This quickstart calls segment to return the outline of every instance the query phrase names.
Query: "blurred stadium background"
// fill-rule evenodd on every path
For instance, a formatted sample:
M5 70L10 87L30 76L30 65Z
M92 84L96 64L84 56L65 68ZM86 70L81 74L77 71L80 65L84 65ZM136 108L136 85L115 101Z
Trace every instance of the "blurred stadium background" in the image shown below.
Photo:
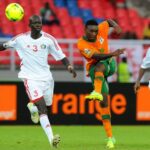
M112 32L109 36L109 42L111 51L121 47L126 47L126 54L123 56L127 58L127 65L129 68L130 77L127 82L119 81L119 72L109 79L110 83L110 103L112 114L112 121L113 125L150 125L150 92L147 86L147 83L150 78L150 71L147 72L142 80L143 82L140 90L138 94L134 94L133 87L142 60L150 44L150 28L145 31L145 30L150 23L150 0L35 0L0 0L0 42L6 41L18 34L29 30L28 25L28 18L34 14L40 14L40 10L44 5L45 2L49 2L52 9L56 14L60 22L60 25L43 26L43 30L54 36L58 41L63 50L77 70L78 76L74 81L59 61L58 63L49 55L49 62L56 84L55 88L54 101L51 111L51 121L53 125L101 125L99 113L99 104L96 102L85 102L83 97L92 90L89 80L85 75L84 67L85 63L80 54L76 46L77 39L83 35L84 27L84 23L89 19L94 18L99 22L110 18L115 19L122 28L123 32L122 34L118 36ZM17 53L13 51L8 50L0 53L0 125L31 125L30 115L25 106L27 105L28 99L22 82L17 77L20 62ZM120 132L123 133L124 138L120 142L118 150L128 150L132 149L139 150L149 150L150 148L148 137L144 136L149 129L149 126L139 126L135 128L133 134L133 128L128 126L123 128L120 126L116 126L114 131L118 137L122 138ZM22 5L25 11L25 15L22 21L18 22L11 22L6 19L5 14L5 9L8 4L13 2L16 2ZM22 149L18 144L25 142L23 136L19 142L19 138L13 141L15 146L11 147L11 144L7 146L8 141L3 139L1 143L3 150L14 150L15 148ZM78 145L75 145L79 150L98 150L98 142L91 141L93 145L96 144L97 148L93 149L91 145L86 149L86 145L90 140L86 143L84 140L85 147L79 147L82 142ZM65 139L67 144L62 145L65 149L72 150L74 144L67 143L70 138L66 136ZM6 128L1 126L0 131L3 135L6 135L2 131L8 132L8 127L12 131L14 127L7 126ZM99 128L99 126L90 126L85 133L91 130L96 134L98 131L94 132L94 130ZM67 132L67 129L55 127L57 131L63 132L63 129L71 138L71 134ZM120 65L122 57L116 59ZM16 133L9 132L11 139L14 139L11 136ZM86 139L88 135L93 134L91 133L83 135ZM141 137L137 135L136 131L140 133ZM130 140L133 136L138 138L133 138L133 142ZM101 135L97 135L98 138L102 139ZM20 130L25 134L26 130ZM10 139L7 135L4 139ZM38 140L33 142L40 142L40 137ZM68 144L71 148L66 148ZM33 149L32 145L28 149ZM45 140L43 136L42 138L43 142ZM33 147L37 150L38 150L38 147ZM125 134L130 131L129 135ZM82 135L74 135L81 137ZM40 133L39 129L36 131ZM80 131L76 130L75 133ZM82 131L82 128L78 130Z

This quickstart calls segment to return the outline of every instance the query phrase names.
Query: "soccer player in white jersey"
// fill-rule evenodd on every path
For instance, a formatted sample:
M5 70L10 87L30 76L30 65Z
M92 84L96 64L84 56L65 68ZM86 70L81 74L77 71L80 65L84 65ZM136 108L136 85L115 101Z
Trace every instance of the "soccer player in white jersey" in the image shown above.
M146 55L144 58L140 68L137 80L134 86L134 88L135 94L137 92L140 87L140 82L144 74L147 70L148 69L150 68L150 48L148 48ZM149 82L149 89L150 87L150 80Z
M19 56L21 60L20 71L18 75L18 77L22 79L24 83L26 90L26 91L31 102L27 105L31 114L31 118L34 123L38 123L40 120L40 123L47 136L49 141L53 148L54 146L56 149L60 140L60 136L58 135L53 136L53 132L48 117L47 110L47 106L51 106L52 102L54 83L49 67L47 60L48 60L48 54L51 54L57 61L60 60L67 68L69 72L73 74L73 77L76 77L76 73L73 67L69 62L65 55L62 51L54 37L46 33L41 31L42 29L42 22L40 17L36 15L34 15L30 17L29 22L29 26L31 29L31 31L23 34L21 34L15 37L11 40L7 42L0 44L0 51L6 50L8 48L13 48L17 51Z

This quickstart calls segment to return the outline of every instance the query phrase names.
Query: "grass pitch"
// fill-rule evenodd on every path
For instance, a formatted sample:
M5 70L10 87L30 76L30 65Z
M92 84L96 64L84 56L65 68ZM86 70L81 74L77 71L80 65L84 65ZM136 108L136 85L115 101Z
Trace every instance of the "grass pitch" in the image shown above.
M61 136L61 141L60 146L57 150L105 150L106 141L105 140L106 138L105 133L102 126L53 126L53 129L54 133L59 133ZM34 126L0 126L0 150L51 150L51 148L45 135L41 127L40 126L36 126L32 125ZM115 150L150 150L150 126L113 126L113 131L117 141Z

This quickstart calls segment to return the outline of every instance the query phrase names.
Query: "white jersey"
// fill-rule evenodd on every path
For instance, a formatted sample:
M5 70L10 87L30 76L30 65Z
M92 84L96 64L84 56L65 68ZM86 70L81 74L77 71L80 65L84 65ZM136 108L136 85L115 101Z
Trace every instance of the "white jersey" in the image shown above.
M18 77L21 78L37 80L46 80L53 79L50 71L50 67L48 63L48 55L50 54L54 57L56 61L59 60L63 59L65 56L54 37L44 32L40 32L42 33L42 36L40 38L36 39L31 38L31 32L26 32L28 33L18 35L13 39L9 41L9 45L10 47L15 49L17 52L21 60L20 69L20 73L19 71Z
M146 55L143 60L141 66L141 68L146 69L146 68L150 68L150 48L148 48Z

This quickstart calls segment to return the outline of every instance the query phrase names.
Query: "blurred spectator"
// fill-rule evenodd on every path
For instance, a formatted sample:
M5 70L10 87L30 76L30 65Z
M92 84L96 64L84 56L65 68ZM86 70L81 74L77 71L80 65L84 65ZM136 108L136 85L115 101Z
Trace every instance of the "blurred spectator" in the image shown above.
M143 35L143 39L150 39L150 22L144 29Z
M43 25L53 25L54 24L59 25L60 24L58 19L55 13L51 8L48 2L45 3L43 8L41 8L40 12L41 18L42 16L42 21Z
M125 8L126 6L126 0L116 0L116 4L118 8Z
M110 2L113 6L114 7L116 8L117 6L116 4L116 0L109 0Z
M126 83L125 82L127 83L131 81L131 77L130 79L131 75L131 74L128 67L127 58L126 57L122 57L122 59L118 66L118 81L122 83Z
M114 7L117 8L115 7L121 8L125 8L126 6L126 0L109 0Z
M130 32L130 38L133 39L138 39L138 38L135 32L133 31L134 32Z

